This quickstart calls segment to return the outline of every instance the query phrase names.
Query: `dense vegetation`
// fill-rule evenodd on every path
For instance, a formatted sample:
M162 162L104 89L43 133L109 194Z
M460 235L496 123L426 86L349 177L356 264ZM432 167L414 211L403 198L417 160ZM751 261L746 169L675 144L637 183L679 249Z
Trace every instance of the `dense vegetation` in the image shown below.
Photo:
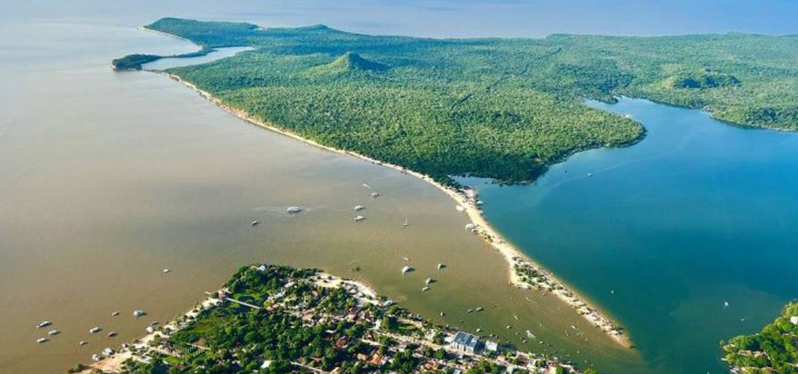
M791 303L786 306L782 314L772 323L764 327L759 334L738 336L725 343L721 343L725 352L725 360L732 368L736 368L742 374L776 373L781 374L798 374L798 303Z
M798 38L735 34L645 38L560 35L539 39L437 39L360 35L318 26L298 28L264 29L249 24L192 21L166 17L147 27L186 38L206 48L225 46L251 46L257 49L209 64L178 68L170 71L222 100L227 105L247 112L260 119L326 145L350 150L430 175L446 183L451 175L473 175L514 182L532 180L548 166L579 150L597 147L626 145L641 138L645 130L630 119L591 109L583 103L584 98L611 102L619 95L643 97L676 105L709 110L716 117L743 125L798 130Z

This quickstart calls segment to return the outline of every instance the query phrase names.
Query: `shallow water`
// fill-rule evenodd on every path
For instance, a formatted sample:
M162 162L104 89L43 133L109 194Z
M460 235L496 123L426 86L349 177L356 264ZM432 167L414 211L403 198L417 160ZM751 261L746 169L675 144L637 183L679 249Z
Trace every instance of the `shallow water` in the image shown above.
M479 327L517 342L515 333L530 329L562 355L570 354L610 369L639 367L641 362L635 352L623 351L554 298L511 288L507 283L507 266L499 254L463 229L466 220L442 192L410 176L351 158L326 152L248 124L229 115L177 82L149 72L113 72L109 60L133 52L171 54L195 51L196 45L137 29L139 14L127 22L31 18L2 25L0 72L0 210L0 366L3 372L26 373L61 372L78 362L87 362L91 354L141 336L149 322L170 320L204 297L203 291L214 290L242 264L265 262L319 267L339 275L361 279L414 311L473 331ZM34 328L40 320L51 320L62 333L43 345L34 342L47 331ZM354 223L354 205L366 205L366 222ZM420 292L427 276L439 280L429 292ZM585 332L584 337L564 336L571 324ZM401 276L406 256L418 271ZM308 209L291 217L284 210L294 204ZM483 305L485 313L465 314L467 309ZM149 316L135 319L132 310L143 309ZM364 182L382 194L372 199ZM450 265L442 272L434 269L439 261ZM87 332L94 325L104 329L99 335ZM111 330L120 334L112 340L105 336ZM249 224L255 218L263 222L254 228ZM406 217L411 226L401 226ZM79 348L82 339L90 344Z
M798 295L798 236L798 134L735 127L711 119L707 113L665 106L642 100L623 99L618 105L590 103L597 108L631 115L648 129L647 137L637 145L620 149L601 149L582 152L555 166L533 185L504 187L470 179L469 183L478 184L487 218L514 243L615 315L627 329L653 371L665 373L724 372L717 342L737 334L754 332L778 314L781 306Z

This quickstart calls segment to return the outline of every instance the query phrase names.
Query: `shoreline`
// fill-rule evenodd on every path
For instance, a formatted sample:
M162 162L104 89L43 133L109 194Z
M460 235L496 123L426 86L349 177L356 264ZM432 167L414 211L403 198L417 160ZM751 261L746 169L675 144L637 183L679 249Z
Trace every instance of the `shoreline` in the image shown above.
M618 344L627 349L633 347L632 342L619 325L607 317L600 311L586 302L585 298L572 291L561 281L546 271L538 264L503 238L485 219L479 206L476 191L472 189L457 189L443 185L424 174L407 169L401 166L385 162L351 151L342 150L321 144L259 119L247 112L227 105L209 93L176 75L161 71L149 71L169 78L184 85L227 112L251 124L277 133L333 153L350 156L411 175L437 188L455 201L459 210L467 214L473 226L470 230L478 235L503 256L508 264L509 285L524 289L535 289L552 293L582 316L592 325L600 329Z
M218 307L226 303L234 303L254 309L263 309L270 311L269 307L250 304L228 296L230 292L229 287L223 286L218 290L214 292L204 292L207 296L188 311L176 317L163 326L148 330L148 334L130 344L123 344L119 352L108 352L95 355L95 361L87 365L80 365L80 370L73 373L85 374L108 373L122 373L128 360L137 361L141 363L150 363L153 359L152 353L161 354L171 356L175 354L175 350L169 347L164 347L157 342L161 339L167 339L172 335L184 328L204 311ZM322 288L341 289L356 298L361 305L368 304L379 307L388 307L395 304L392 300L380 295L372 288L364 282L336 276L319 269L313 269L314 273L307 278L316 287ZM570 363L562 362L556 357L540 356L534 352L521 351L511 345L509 349L526 358L528 365L535 365L533 359L540 360L550 368L554 365L558 367L567 368L568 372L581 373ZM266 265L253 264L251 268L261 271ZM461 333L455 327L448 332L452 333L451 339L455 339L453 333ZM507 365L519 365L518 363L505 360ZM192 345L198 349L207 350L208 348ZM472 352L466 356L475 356L478 352ZM309 368L299 362L298 366ZM317 369L313 372L326 373ZM421 326L415 322L407 320L411 323ZM479 339L488 339L485 335ZM447 348L451 350L456 348Z

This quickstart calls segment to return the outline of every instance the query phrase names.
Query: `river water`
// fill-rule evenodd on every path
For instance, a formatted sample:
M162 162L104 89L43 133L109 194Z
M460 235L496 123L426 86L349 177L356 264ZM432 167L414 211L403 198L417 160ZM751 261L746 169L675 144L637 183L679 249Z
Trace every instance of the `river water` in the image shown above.
M798 295L798 177L798 134L736 127L711 119L706 112L676 108L641 100L623 99L616 105L591 103L594 107L622 114L630 114L648 129L647 137L637 145L620 149L598 149L580 153L553 167L533 185L505 187L476 180L466 181L479 187L487 218L514 243L614 314L627 329L649 365L655 372L686 373L722 372L718 342L738 334L755 332L777 315L784 304Z
M109 18L93 13L94 8L71 3L72 17L41 16L39 7L3 20L0 31L0 190L0 372L52 374L89 359L91 354L139 337L150 322L170 320L204 297L203 292L216 289L239 265L261 262L320 267L335 274L361 279L418 313L474 331L478 327L516 342L527 328L551 346L535 344L526 348L549 351L618 372L646 367L636 351L623 351L556 299L508 287L507 265L499 254L462 228L468 221L442 192L410 176L351 158L326 152L248 124L229 115L184 86L161 75L145 72L113 72L109 60L133 52L173 54L195 51L197 47L181 40L137 29L161 15L131 7ZM34 342L48 332L34 327L41 320L50 320L61 333L43 345ZM354 223L354 205L366 205L366 222ZM426 277L438 279L430 292L421 292ZM307 210L291 217L284 209L295 204ZM399 269L409 263L419 270L403 277ZM144 309L149 315L138 320L131 315L134 309ZM574 324L585 335L563 334ZM467 308L485 307L485 313L466 314ZM87 332L94 325L104 329L99 335ZM434 269L440 261L450 266L442 272ZM380 198L368 196L378 190ZM411 226L401 226L406 217Z

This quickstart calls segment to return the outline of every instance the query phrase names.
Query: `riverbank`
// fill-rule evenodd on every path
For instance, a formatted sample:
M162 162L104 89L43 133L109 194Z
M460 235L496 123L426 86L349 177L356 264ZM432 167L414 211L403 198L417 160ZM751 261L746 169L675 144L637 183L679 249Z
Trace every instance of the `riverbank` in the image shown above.
M469 189L457 189L441 184L429 176L410 170L398 165L388 163L354 152L333 148L303 137L255 117L246 111L229 106L209 93L176 75L160 71L153 71L153 73L161 74L186 86L229 113L254 125L334 153L350 156L411 175L434 186L448 195L457 203L458 210L467 214L473 225L469 229L480 236L503 256L508 264L508 273L509 283L515 287L539 290L552 293L574 309L590 323L603 331L622 347L631 348L633 344L621 327L596 308L587 303L583 297L572 291L561 281L546 272L542 267L503 238L485 219L479 206L476 191Z

